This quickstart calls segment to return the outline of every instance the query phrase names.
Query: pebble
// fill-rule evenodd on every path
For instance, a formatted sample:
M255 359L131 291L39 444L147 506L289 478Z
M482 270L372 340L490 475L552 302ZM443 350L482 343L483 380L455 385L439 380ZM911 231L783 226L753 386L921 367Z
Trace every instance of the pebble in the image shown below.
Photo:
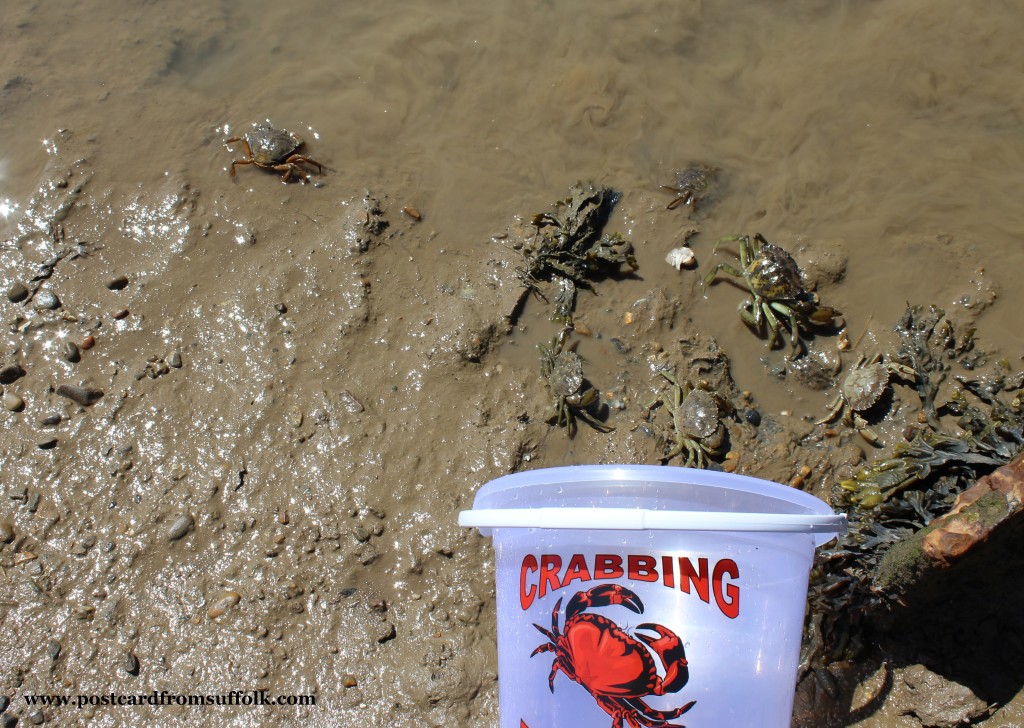
M357 414L364 411L364 406L349 390L342 390L339 395L343 407L351 414Z
M761 415L756 409L747 409L743 411L743 415L747 422L757 428L761 422Z
M80 350L87 350L92 348L95 344L95 337L91 335L87 335L81 342L78 346Z
M9 543L15 539L15 532L12 525L9 521L5 520L0 522L0 542L5 543Z
M116 320L120 320L124 319L128 317L130 312L126 309L121 309L112 314L112 317Z
M193 526L194 520L190 514L183 514L174 520L167 532L168 540L172 541L177 540L185 536Z
M210 619L215 619L221 616L240 602L241 595L233 591L227 590L219 593L211 603L207 613Z
M78 345L71 341L66 341L61 351L61 355L64 360L70 363L75 363L81 360L80 353Z
M54 436L49 436L41 439L37 441L37 445L39 449L45 450L52 449L58 444L58 438Z
M25 404L24 399L12 392L7 391L3 396L2 402L5 409L14 412L19 412L24 408Z
M384 621L375 628L375 638L378 643L382 644L396 637L396 629L393 623L388 621Z
M24 284L19 281L15 281L9 287L6 294L9 301L13 303L18 303L25 300L29 294L29 290Z
M0 713L5 712L10 703L10 700L8 696L4 695L0 695Z
M275 304L275 308L279 314L283 314L287 313L288 309L284 302Z
M54 426L59 425L62 420L62 416L58 413L52 413L44 416L40 418L40 424L44 426Z
M139 672L140 666L139 660L133 652L130 651L126 653L122 666L122 668L128 675L137 676Z
M418 222L422 220L422 215L415 207L407 206L403 208L403 212L408 216L414 220Z
M179 351L175 351L171 353L171 354L167 362L170 367L175 368L182 368L182 359L181 355Z
M97 402L105 395L101 389L72 385L63 384L57 387L56 392L58 395L70 399L80 405L85 407L93 405Z
M55 640L51 640L47 642L46 651L51 660L56 661L61 653L61 646L59 642Z
M126 288L129 283L127 276L119 275L108 282L106 285L109 290L117 291Z
M26 374L25 370L17 363L11 363L0 366L0 384L9 384Z
M30 722L36 725L40 725L43 724L45 719L41 710L37 710L28 716Z
M342 683L343 687L347 688L356 687L358 684L357 679L354 675L350 674L346 674L343 676Z
M0 722L0 728L14 728L17 726L18 720L16 716L9 714L5 714Z
M56 294L49 290L39 290L33 299L33 303L36 309L41 310L55 310L61 307L61 302Z

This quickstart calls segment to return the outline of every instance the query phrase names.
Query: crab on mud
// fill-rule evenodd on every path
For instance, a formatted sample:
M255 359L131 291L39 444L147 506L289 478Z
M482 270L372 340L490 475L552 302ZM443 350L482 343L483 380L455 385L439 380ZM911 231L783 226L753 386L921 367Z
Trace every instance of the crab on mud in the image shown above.
M832 308L820 306L817 295L804 289L800 269L790 254L782 248L769 242L759 233L752 239L747 235L722 238L715 246L715 252L723 242L738 241L739 247L740 269L725 263L718 263L703 280L703 286L709 285L721 271L742 279L754 299L744 301L740 306L740 315L744 322L760 335L764 335L766 326L770 347L780 343L780 316L787 321L792 349L791 359L797 358L804 348L801 336L801 327L834 325L840 313Z
M245 152L245 156L232 162L229 173L233 179L236 175L235 166L251 164L263 169L281 173L283 182L287 183L294 177L305 183L308 179L308 174L299 163L314 164L322 175L323 168L320 163L296 152L304 145L304 140L296 134L274 127L268 119L262 123L253 124L253 128L241 136L234 136L225 140L225 145L241 143Z
M691 206L696 210L697 206L708 194L714 183L719 171L717 167L709 167L698 163L690 166L683 170L675 171L675 185L660 185L664 189L676 193L676 197L665 208L671 210L681 205Z
M555 654L548 680L550 690L554 693L554 681L559 671L585 688L612 719L611 728L621 728L624 722L630 728L679 726L669 722L691 709L696 700L671 710L658 710L647 705L643 698L678 692L689 680L688 666L682 641L674 632L660 624L644 623L638 625L631 636L609 618L585 611L589 608L620 605L638 614L643 614L644 605L634 592L620 585L605 584L575 594L567 603L563 628L559 630L558 621L562 598L557 601L552 611L551 630L533 624L548 640L533 650L530 656L550 652ZM664 677L660 676L652 652L656 655L664 671ZM654 632L657 636L640 633L640 629Z
M602 432L611 432L614 428L603 424L590 414L589 409L598 401L598 393L585 379L582 369L582 359L575 351L576 341L566 349L565 340L573 328L567 325L552 341L550 347L539 345L540 355L540 372L552 394L554 411L548 419L558 426L566 426L569 437L575 436L577 416L593 428Z
M891 376L895 375L913 382L918 380L914 369L906 365L884 361L879 353L869 360L862 355L842 383L834 400L828 404L829 413L814 424L821 424L829 422L840 416L846 426L855 428L871 445L879 445L879 436L868 427L868 423L861 413L866 412L876 405L887 390Z
M648 413L659 404L664 404L672 419L676 443L662 459L663 464L686 451L684 466L703 468L707 466L706 458L719 456L725 441L725 428L721 421L721 413L734 408L720 396L701 388L696 388L688 382L683 387L671 372L661 370L660 374L672 385L670 399L657 399L648 406Z

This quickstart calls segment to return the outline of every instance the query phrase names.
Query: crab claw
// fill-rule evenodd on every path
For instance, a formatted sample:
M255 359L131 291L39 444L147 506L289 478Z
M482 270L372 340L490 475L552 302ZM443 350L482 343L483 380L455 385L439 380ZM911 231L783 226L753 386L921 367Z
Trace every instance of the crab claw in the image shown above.
M661 625L652 623L644 623L637 626L636 630L643 629L656 632L659 637L654 637L634 631L635 637L641 640L651 648L660 658L665 668L665 677L656 684L652 692L656 695L662 695L679 691L688 681L688 664L681 639L671 630Z
M642 614L644 610L644 605L638 596L628 588L615 584L603 584L586 591L576 593L570 600L566 609L566 619L570 618L590 607L601 607L611 605L622 605L638 614Z

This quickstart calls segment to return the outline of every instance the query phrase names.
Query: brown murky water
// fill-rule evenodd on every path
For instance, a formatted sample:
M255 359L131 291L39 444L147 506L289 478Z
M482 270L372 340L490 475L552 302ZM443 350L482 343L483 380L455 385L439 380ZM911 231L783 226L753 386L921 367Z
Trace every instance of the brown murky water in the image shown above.
M497 725L492 559L485 541L454 524L480 483L514 469L576 462L651 461L658 447L639 425L658 384L650 375L660 356L682 361L687 351L724 352L736 391L748 390L764 416L795 423L819 417L832 394L779 375L784 356L753 336L736 313L744 293L724 282L702 290L699 279L729 252L711 248L722 235L759 232L788 248L817 280L821 300L842 311L857 352L885 351L906 303L933 303L977 326L979 342L1018 365L1024 351L1020 319L1024 216L1018 193L1024 154L1020 48L1024 8L982 2L552 3L347 4L299 2L7 4L0 33L0 280L58 294L57 310L4 300L0 352L27 372L4 390L25 402L0 413L1 518L15 533L2 558L0 688L27 721L24 693L226 692L250 687L318 695L318 708L150 708L44 709L44 720L114 726L160 721L251 726L284 719L314 725ZM593 332L579 344L589 377L613 405L610 436L583 427L574 441L543 422L549 400L536 371L536 347L558 331L536 298L508 325L520 293L513 240L528 215L547 209L581 178L622 192L610 224L635 245L639 272L580 293L577 318ZM267 117L307 138L307 152L327 168L314 185L287 185L249 165L232 182L224 139ZM719 191L698 209L665 210L674 171L695 160L721 168ZM789 450L782 459L740 459L743 472L788 480L795 462L834 456ZM698 270L675 271L663 258L693 228ZM63 383L100 387L105 397L85 408L53 393ZM924 725L893 702L858 726ZM987 725L1019 725L1020 700L1008 703ZM63 359L63 346L95 339L76 364ZM835 337L817 337L814 346L836 360ZM812 487L828 492L826 469ZM210 609L240 597L222 616Z

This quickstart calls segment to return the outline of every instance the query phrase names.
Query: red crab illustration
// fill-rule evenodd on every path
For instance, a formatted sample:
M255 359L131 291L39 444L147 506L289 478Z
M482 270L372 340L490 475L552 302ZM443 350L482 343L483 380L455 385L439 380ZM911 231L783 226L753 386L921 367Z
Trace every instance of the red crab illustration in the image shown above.
M563 629L559 630L558 619L562 598L553 607L551 631L533 624L550 641L538 646L530 656L552 651L555 655L548 681L553 693L555 676L560 671L589 691L600 707L610 715L612 728L621 728L624 722L631 728L685 728L679 724L668 723L691 709L696 701L672 710L657 710L646 704L643 698L678 692L689 680L688 666L682 642L676 634L660 624L642 623L634 629L635 639L607 617L584 611L591 607L621 605L640 615L645 609L639 597L625 586L605 584L575 594L567 604ZM659 676L652 651L658 656L664 668L664 677ZM635 631L640 629L656 632L656 637Z

